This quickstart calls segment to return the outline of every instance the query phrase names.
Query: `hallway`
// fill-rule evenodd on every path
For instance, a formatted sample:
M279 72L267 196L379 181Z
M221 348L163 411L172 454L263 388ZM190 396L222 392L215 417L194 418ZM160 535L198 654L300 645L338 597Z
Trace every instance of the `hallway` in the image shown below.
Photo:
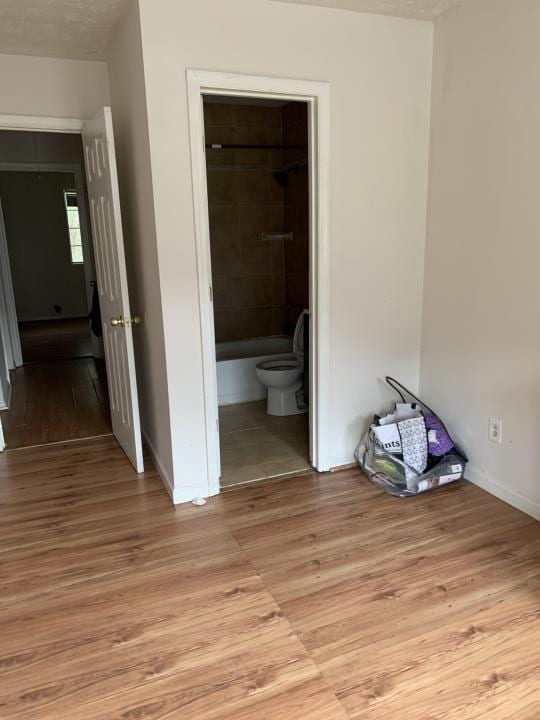
M59 361L29 363L11 372L12 390L10 408L0 413L6 446L10 449L48 443L86 438L111 433L111 424L105 366L104 362L90 357Z

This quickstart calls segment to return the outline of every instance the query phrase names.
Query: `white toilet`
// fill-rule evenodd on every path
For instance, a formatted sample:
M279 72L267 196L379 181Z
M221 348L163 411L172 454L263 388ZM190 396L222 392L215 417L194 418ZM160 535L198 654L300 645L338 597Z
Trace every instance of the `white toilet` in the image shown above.
M304 316L309 315L309 311L305 310L299 316L295 329L293 343L293 351L294 357L290 359L279 359L262 362L256 366L256 373L260 382L267 387L268 392L267 407L267 414L275 416L288 416L307 412L308 408L304 405L302 393L304 365Z

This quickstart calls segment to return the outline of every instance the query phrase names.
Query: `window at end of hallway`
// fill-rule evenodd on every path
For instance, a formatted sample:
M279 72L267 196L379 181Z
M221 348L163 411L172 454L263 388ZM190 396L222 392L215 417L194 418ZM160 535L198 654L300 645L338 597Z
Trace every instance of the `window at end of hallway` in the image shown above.
M81 235L77 193L75 190L64 190L64 197L67 219L69 233L71 261L74 264L83 264L83 253Z

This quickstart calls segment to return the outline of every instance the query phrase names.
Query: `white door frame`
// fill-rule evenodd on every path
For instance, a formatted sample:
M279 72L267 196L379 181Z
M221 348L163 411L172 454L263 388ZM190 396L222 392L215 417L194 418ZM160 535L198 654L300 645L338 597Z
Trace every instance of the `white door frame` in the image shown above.
M220 457L215 342L212 293L212 287L203 105L203 95L224 95L307 102L308 110L309 136L310 218L310 442L312 463L318 471L330 470L328 439L330 357L329 338L329 283L330 133L330 87L328 83L262 76L225 73L188 69L187 76L195 227L198 273L206 432L209 495L219 494Z
M0 114L0 130L15 130L41 132L55 132L77 134L81 134L83 123L83 119L44 116L24 115Z
M89 311L92 303L92 288L90 283L96 278L90 250L91 238L89 231L89 219L86 210L86 202L83 178L83 168L80 164L58 163L12 162L0 162L0 171L33 172L54 172L70 174L74 175L75 188L77 195L80 200L78 208L81 222L81 235L83 254L83 270L85 278L85 292ZM24 364L21 352L19 332L15 303L11 304L9 302L7 308L10 332L14 342L15 367ZM9 267L2 256L2 275L4 280L10 284L5 286L13 292L12 282ZM89 328L94 356L99 357L103 356L101 345L98 338L94 338ZM8 272L9 278L5 277Z

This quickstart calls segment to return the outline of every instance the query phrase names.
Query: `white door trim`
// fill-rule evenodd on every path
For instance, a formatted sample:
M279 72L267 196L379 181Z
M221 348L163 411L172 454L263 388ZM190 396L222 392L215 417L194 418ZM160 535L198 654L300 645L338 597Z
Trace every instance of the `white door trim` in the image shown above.
M44 116L20 115L0 114L0 130L23 130L41 132L81 133L83 120L72 118L64 118Z
M0 171L57 172L73 174L77 196L82 200L79 204L79 212L81 223L81 235L83 251L83 269L85 277L85 290L89 311L92 303L92 288L90 284L95 278L95 269L93 265L92 254L90 249L92 240L89 229L89 220L86 210L86 201L83 177L83 167L76 163L46 163L24 162L0 162ZM7 308L9 319L10 334L13 343L15 366L23 365L18 324L14 296L12 307L7 301ZM4 286L13 293L13 289L9 264L9 255L7 255L7 263L2 256L2 274L5 282L6 267L9 275L9 285ZM101 342L90 333L91 337L93 353L95 357L102 357Z
M309 124L310 211L310 300L311 308L310 359L311 363L310 386L310 438L312 463L318 471L330 470L328 439L330 358L329 337L329 299L330 157L330 87L328 83L262 76L225 73L188 69L187 74L195 229L197 254L207 450L208 495L219 494L220 457L219 452L218 403L212 295L212 284L204 133L203 94L257 97L306 102L308 106Z

